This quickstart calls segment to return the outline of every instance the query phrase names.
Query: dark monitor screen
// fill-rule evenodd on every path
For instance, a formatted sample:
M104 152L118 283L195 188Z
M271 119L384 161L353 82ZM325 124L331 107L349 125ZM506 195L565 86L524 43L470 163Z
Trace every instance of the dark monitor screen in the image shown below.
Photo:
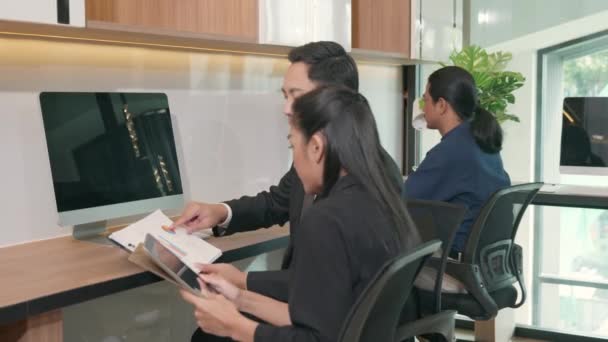
M182 194L182 186L167 96L160 93L44 92L39 95L57 208L59 212L72 212L83 209L109 206ZM111 213L111 207L100 216L118 217ZM119 211L123 214L135 214L134 210ZM149 210L163 206L156 203ZM75 221L92 221L84 218Z
M563 167L580 167L603 168L608 164L608 97L569 97L564 99L563 103L560 165Z

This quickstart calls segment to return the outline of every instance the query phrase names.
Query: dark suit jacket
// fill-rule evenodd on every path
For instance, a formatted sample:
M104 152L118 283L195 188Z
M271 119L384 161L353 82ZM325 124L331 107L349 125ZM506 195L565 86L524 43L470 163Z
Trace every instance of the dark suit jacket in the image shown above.
M238 199L226 201L232 210L232 218L228 227L222 235L227 235L240 232L270 227L274 225L282 225L290 221L290 243L283 259L282 270L274 271L250 272L247 277L247 289L283 301L287 301L288 297L287 289L289 276L288 270L291 263L291 257L293 253L293 239L300 220L304 198L304 191L302 183L293 167L283 176L278 185L271 186L269 190L261 192L254 196L244 196ZM403 181L401 170L387 152L382 147L381 154L384 163L392 176L395 188L401 193ZM214 228L214 234L218 235L218 230Z

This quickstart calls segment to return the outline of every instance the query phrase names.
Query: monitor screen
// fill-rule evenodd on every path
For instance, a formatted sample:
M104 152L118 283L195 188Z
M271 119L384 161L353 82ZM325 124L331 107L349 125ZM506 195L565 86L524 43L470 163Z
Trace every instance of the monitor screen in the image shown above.
M563 102L560 168L561 173L586 174L608 174L608 97L566 97Z
M183 204L182 187L168 101L165 94L153 93L122 93L44 92L39 95L57 208L62 225L87 223L148 212L159 208L166 209L179 207Z

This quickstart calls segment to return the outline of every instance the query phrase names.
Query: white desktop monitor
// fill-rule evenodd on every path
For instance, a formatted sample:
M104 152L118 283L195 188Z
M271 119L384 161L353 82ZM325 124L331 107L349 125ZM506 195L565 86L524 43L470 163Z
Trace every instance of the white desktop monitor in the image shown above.
M560 173L565 174L590 175L608 175L608 97L566 97L563 102L561 143L560 152Z
M60 225L77 225L142 214L158 209L173 209L183 207L183 192L167 96L159 93L44 92L39 95L55 196Z

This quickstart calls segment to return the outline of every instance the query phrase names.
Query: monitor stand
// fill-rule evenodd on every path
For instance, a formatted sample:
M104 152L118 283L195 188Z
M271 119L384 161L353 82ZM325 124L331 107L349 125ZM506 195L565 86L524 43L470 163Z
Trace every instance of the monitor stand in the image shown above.
M108 237L109 233L107 232L106 221L98 221L98 222L76 225L73 226L73 238L77 240L85 241L99 244L115 246L115 245Z

